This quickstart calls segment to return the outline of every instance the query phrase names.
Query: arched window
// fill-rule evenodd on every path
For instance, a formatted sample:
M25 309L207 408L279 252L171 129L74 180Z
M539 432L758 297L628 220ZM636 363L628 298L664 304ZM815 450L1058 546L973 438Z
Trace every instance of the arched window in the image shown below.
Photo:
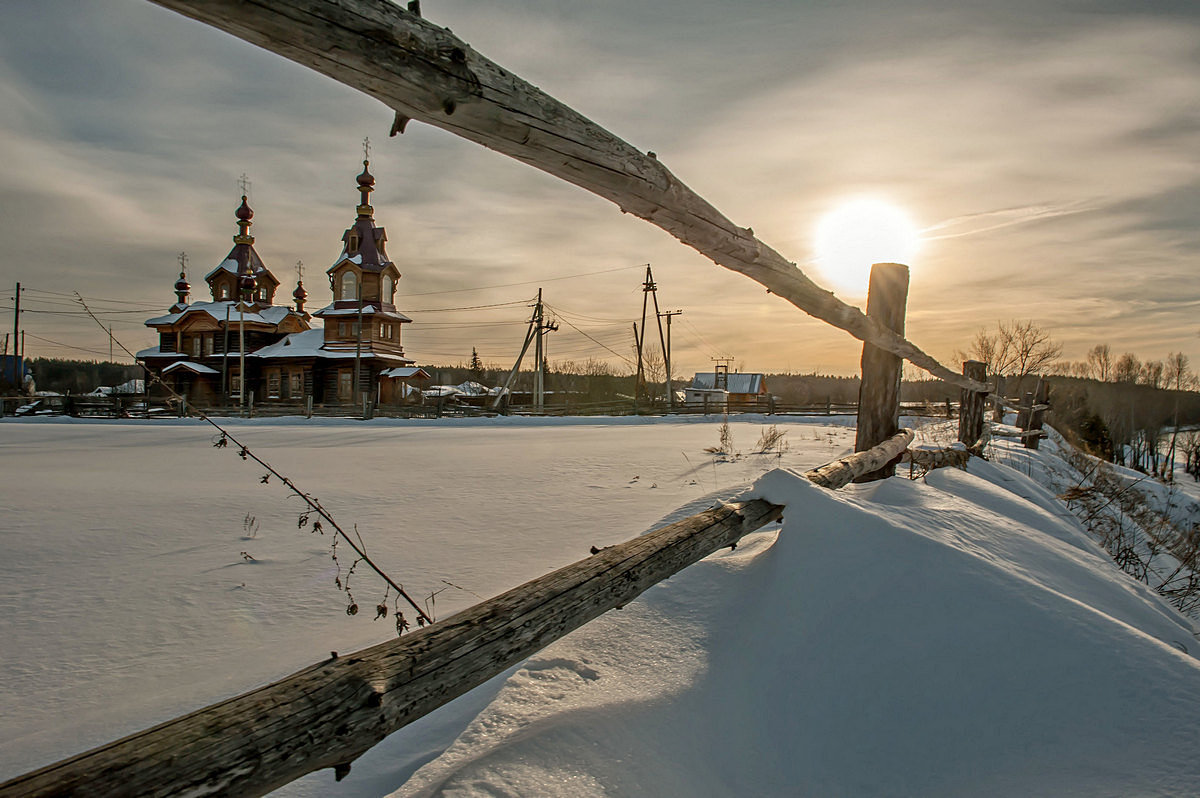
M393 278L389 275L384 275L382 279L382 288L381 301L391 303L393 298L394 284Z
M221 283L218 288L218 300L227 300L229 297L229 289L227 283Z
M348 270L342 274L340 298L344 300L357 299L357 283L356 276L353 271Z

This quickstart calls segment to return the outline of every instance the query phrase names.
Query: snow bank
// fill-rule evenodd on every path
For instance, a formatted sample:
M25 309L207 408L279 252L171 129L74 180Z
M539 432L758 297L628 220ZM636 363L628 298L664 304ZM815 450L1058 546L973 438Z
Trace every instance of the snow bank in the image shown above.
M761 479L753 492L788 507L782 532L757 534L733 551L714 556L648 592L641 600L567 637L516 671L494 700L445 754L424 767L396 796L446 795L1165 795L1195 794L1200 780L1200 676L1195 629L1143 586L1119 573L1052 496L1029 478L1009 468L973 461L970 473L947 468L920 482L899 478L831 493L780 470Z

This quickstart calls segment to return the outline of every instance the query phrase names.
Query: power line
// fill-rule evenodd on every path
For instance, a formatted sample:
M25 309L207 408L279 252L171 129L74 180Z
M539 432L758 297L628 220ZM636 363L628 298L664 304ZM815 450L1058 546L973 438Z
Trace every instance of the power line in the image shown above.
M102 355L108 355L109 353L105 351L83 348L41 337L30 333L26 329L25 335L30 338L49 344L69 349Z
M639 264L634 266L619 267L611 269L546 278L540 278L534 280L469 288L455 289L440 291L407 294L407 296L423 296L436 295L484 290L499 288L541 284L547 282L560 281L604 274L608 274L638 268L643 268L644 264Z
M577 332L623 360L628 364L633 365L633 361L594 338L590 335L577 327L567 319L564 316L561 320Z

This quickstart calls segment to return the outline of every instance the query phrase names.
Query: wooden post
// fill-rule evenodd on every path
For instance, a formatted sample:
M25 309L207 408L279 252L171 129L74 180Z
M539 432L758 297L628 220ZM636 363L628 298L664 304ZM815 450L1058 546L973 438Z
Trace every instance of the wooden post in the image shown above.
M997 423L1002 423L1004 418L1005 411L1004 400L1005 395L1004 392L1005 381L1002 375L996 375L996 381L995 392L993 398L993 413L992 420Z
M1032 409L1034 402L1033 393L1026 391L1023 396L1018 407L1018 411L1016 421L1016 425L1019 429L1028 430L1031 420Z
M861 366L862 376L860 386L855 452L861 452L871 449L898 432L900 386L903 360L896 355L866 342L862 349ZM868 291L867 316L883 327L902 336L904 331L907 294L909 282L908 266L892 263L877 263L872 266ZM878 470L863 475L855 481L863 482L890 477L895 473L895 464L887 464Z
M1045 409L1048 403L1048 384L1043 377L1039 377L1033 395L1033 400L1030 412L1030 420L1028 428L1031 431L1042 431ZM1031 435L1024 437L1023 442L1025 449L1038 450L1040 435Z
M981 438L983 429L986 393L972 391L962 388L960 394L960 410L958 440L971 449ZM963 374L969 378L981 382L986 380L986 363L969 359L963 363Z

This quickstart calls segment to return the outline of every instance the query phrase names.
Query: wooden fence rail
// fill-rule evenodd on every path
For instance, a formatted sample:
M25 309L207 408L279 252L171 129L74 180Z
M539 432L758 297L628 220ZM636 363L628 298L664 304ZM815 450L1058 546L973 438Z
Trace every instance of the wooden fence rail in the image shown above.
M759 499L717 507L614 546L400 638L316 664L272 684L216 704L0 784L0 798L70 796L262 795L314 770L330 767L342 777L354 759L391 733L462 694L607 611L624 605L653 585L781 516L784 508ZM903 455L914 435L905 430L878 446L808 472L814 484L834 489Z

